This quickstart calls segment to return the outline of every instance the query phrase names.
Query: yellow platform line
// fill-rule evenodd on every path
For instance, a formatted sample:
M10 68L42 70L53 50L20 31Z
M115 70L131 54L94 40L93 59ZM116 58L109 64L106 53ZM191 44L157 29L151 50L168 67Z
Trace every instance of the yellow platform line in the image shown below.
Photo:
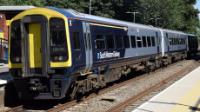
M187 95L183 95L182 99L177 104L174 108L173 107L171 112L200 112L200 107L199 109L200 105L200 80L197 84L196 82L196 85L192 86L194 87L189 90L185 90L186 94Z

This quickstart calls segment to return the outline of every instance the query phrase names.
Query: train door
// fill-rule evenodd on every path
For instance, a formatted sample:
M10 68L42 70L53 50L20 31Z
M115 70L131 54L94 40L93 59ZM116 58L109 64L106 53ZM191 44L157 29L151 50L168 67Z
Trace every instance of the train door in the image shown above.
M86 60L85 58L86 62L86 69L84 70L89 71L91 69L93 62L93 58L92 47L92 43L91 36L90 27L89 23L85 22L83 22L83 34L84 40L85 50L85 54Z
M156 32L156 36L157 44L157 52L159 55L160 51L160 39L158 35L158 32Z
M41 36L41 25L38 23L30 23L28 26L28 36L29 40L28 38L29 48L29 56L30 68L41 68L41 51L40 53L41 45L41 40L40 42Z
M167 32L166 34L166 39L165 39L167 47L167 51L168 53L170 49L169 40L169 36Z
M72 51L73 51L72 55L74 56L72 56L73 62L73 66L75 66L75 68L82 68L84 66L85 62L84 63L85 59L85 53L84 40L82 34L83 36L82 25L82 21L76 20L69 20L69 26L70 26L69 28L71 41L71 45L73 49Z
M47 62L48 57L47 48L47 38L46 23L47 21L45 17L41 16L26 16L22 21L21 27L22 31L22 51L22 55L23 71L25 76L46 75L47 75Z

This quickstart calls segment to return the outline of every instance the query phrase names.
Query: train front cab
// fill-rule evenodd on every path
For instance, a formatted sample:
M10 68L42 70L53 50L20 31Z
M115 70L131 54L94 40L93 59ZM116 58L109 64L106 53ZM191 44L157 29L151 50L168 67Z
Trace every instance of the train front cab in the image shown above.
M188 56L196 55L196 54L198 51L198 37L194 35L188 35Z
M35 8L23 12L19 14L11 20L10 34L11 34L9 39L10 43L9 50L10 57L9 58L9 69L11 74L14 78L14 84L18 93L19 97L25 99L59 99L64 97L69 84L71 79L64 76L66 69L71 66L71 50L70 44L67 18L63 15L53 10L48 9L44 8Z

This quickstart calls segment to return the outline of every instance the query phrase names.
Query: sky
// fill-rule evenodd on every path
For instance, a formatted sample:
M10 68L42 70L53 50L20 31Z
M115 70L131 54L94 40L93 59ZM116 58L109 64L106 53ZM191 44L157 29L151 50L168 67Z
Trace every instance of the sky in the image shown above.
M197 0L197 2L195 6L200 12L200 0ZM199 13L199 17L200 19L200 15Z

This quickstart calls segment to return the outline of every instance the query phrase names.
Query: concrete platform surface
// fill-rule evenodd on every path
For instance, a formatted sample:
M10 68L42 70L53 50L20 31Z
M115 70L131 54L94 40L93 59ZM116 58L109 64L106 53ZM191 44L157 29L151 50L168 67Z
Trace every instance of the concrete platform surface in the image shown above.
M199 67L194 70L181 79L176 82L146 102L131 112L200 112L200 67Z
M7 80L4 80L0 79L0 86L7 84Z
M4 73L9 71L8 66L8 64L1 64L0 67L0 73Z
M0 64L0 87L6 84L8 81L12 80L12 78L9 74L8 71L9 73L8 64Z

